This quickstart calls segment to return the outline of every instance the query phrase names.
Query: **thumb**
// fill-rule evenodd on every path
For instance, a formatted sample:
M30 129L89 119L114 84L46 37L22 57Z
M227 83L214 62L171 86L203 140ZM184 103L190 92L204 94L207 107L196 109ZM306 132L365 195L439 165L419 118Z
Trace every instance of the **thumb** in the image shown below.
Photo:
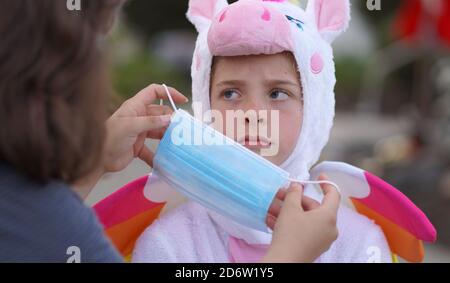
M303 195L303 186L300 184L296 183L292 183L286 193L286 197L285 198L283 207L286 206L291 207L295 207L303 211L303 209L301 203Z
M324 198L321 206L326 208L330 210L334 213L337 213L340 204L341 196L339 192L336 188L329 184L322 184L321 187L324 193ZM325 175L321 175L319 178L320 181L327 181L328 179Z

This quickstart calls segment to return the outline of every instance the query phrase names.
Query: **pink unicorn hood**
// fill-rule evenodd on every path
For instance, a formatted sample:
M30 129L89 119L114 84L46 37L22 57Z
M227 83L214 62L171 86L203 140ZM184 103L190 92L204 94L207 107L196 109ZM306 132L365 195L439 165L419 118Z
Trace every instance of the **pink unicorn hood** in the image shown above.
M241 0L230 5L224 0L190 0L187 17L195 26L199 34L195 50L192 67L192 87L194 115L198 118L205 118L210 107L209 91L212 60L214 56L241 56L246 55L273 54L289 51L294 54L300 73L304 97L303 126L295 150L281 167L290 173L293 178L308 180L311 167L315 164L328 140L335 113L334 85L336 81L331 42L348 27L350 16L350 5L348 0L309 0L306 10L287 1Z

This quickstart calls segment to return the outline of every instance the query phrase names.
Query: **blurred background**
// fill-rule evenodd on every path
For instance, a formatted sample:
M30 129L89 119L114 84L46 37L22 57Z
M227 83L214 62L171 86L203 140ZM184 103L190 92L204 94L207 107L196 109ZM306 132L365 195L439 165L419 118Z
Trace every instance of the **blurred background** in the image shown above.
M438 244L427 247L426 262L450 262L450 0L380 0L379 10L368 9L366 1L352 0L352 20L349 30L334 43L337 74L336 98L337 102L337 115L331 139L323 154L323 159L344 161L372 172L390 182L415 202L427 215L438 231ZM110 39L110 63L113 67L112 76L116 92L111 102L112 111L124 100L133 95L150 83L165 83L175 87L190 97L190 66L196 38L195 28L185 19L188 0L168 0L162 1L128 0ZM123 172L106 176L100 181L87 201L90 206L125 184L150 172L150 168L140 161L136 161ZM149 141L150 147L156 147L156 142Z

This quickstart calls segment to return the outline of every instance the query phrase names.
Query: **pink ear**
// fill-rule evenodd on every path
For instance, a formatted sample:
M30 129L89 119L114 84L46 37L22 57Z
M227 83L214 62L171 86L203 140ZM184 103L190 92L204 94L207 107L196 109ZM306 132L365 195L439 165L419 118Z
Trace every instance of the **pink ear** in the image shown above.
M199 32L200 32L207 26L218 12L228 5L227 0L189 0L189 8L187 14L188 19L194 24Z
M308 6L308 10L313 16L316 22L317 28L318 30L324 38L326 40L331 43L338 35L345 31L348 26L350 19L350 4L349 0L309 0Z

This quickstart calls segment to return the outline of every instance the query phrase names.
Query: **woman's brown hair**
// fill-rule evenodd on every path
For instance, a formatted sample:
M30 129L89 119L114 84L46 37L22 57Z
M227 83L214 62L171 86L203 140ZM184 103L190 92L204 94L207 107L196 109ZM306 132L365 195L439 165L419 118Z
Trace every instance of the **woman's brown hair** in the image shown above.
M81 11L72 11L68 9L66 0L0 0L0 162L8 164L22 174L40 182L55 180L71 183L85 176L98 165L101 159L104 136L104 123L106 115L105 100L108 89L100 46L100 39L109 28L117 8L122 0L81 0Z

